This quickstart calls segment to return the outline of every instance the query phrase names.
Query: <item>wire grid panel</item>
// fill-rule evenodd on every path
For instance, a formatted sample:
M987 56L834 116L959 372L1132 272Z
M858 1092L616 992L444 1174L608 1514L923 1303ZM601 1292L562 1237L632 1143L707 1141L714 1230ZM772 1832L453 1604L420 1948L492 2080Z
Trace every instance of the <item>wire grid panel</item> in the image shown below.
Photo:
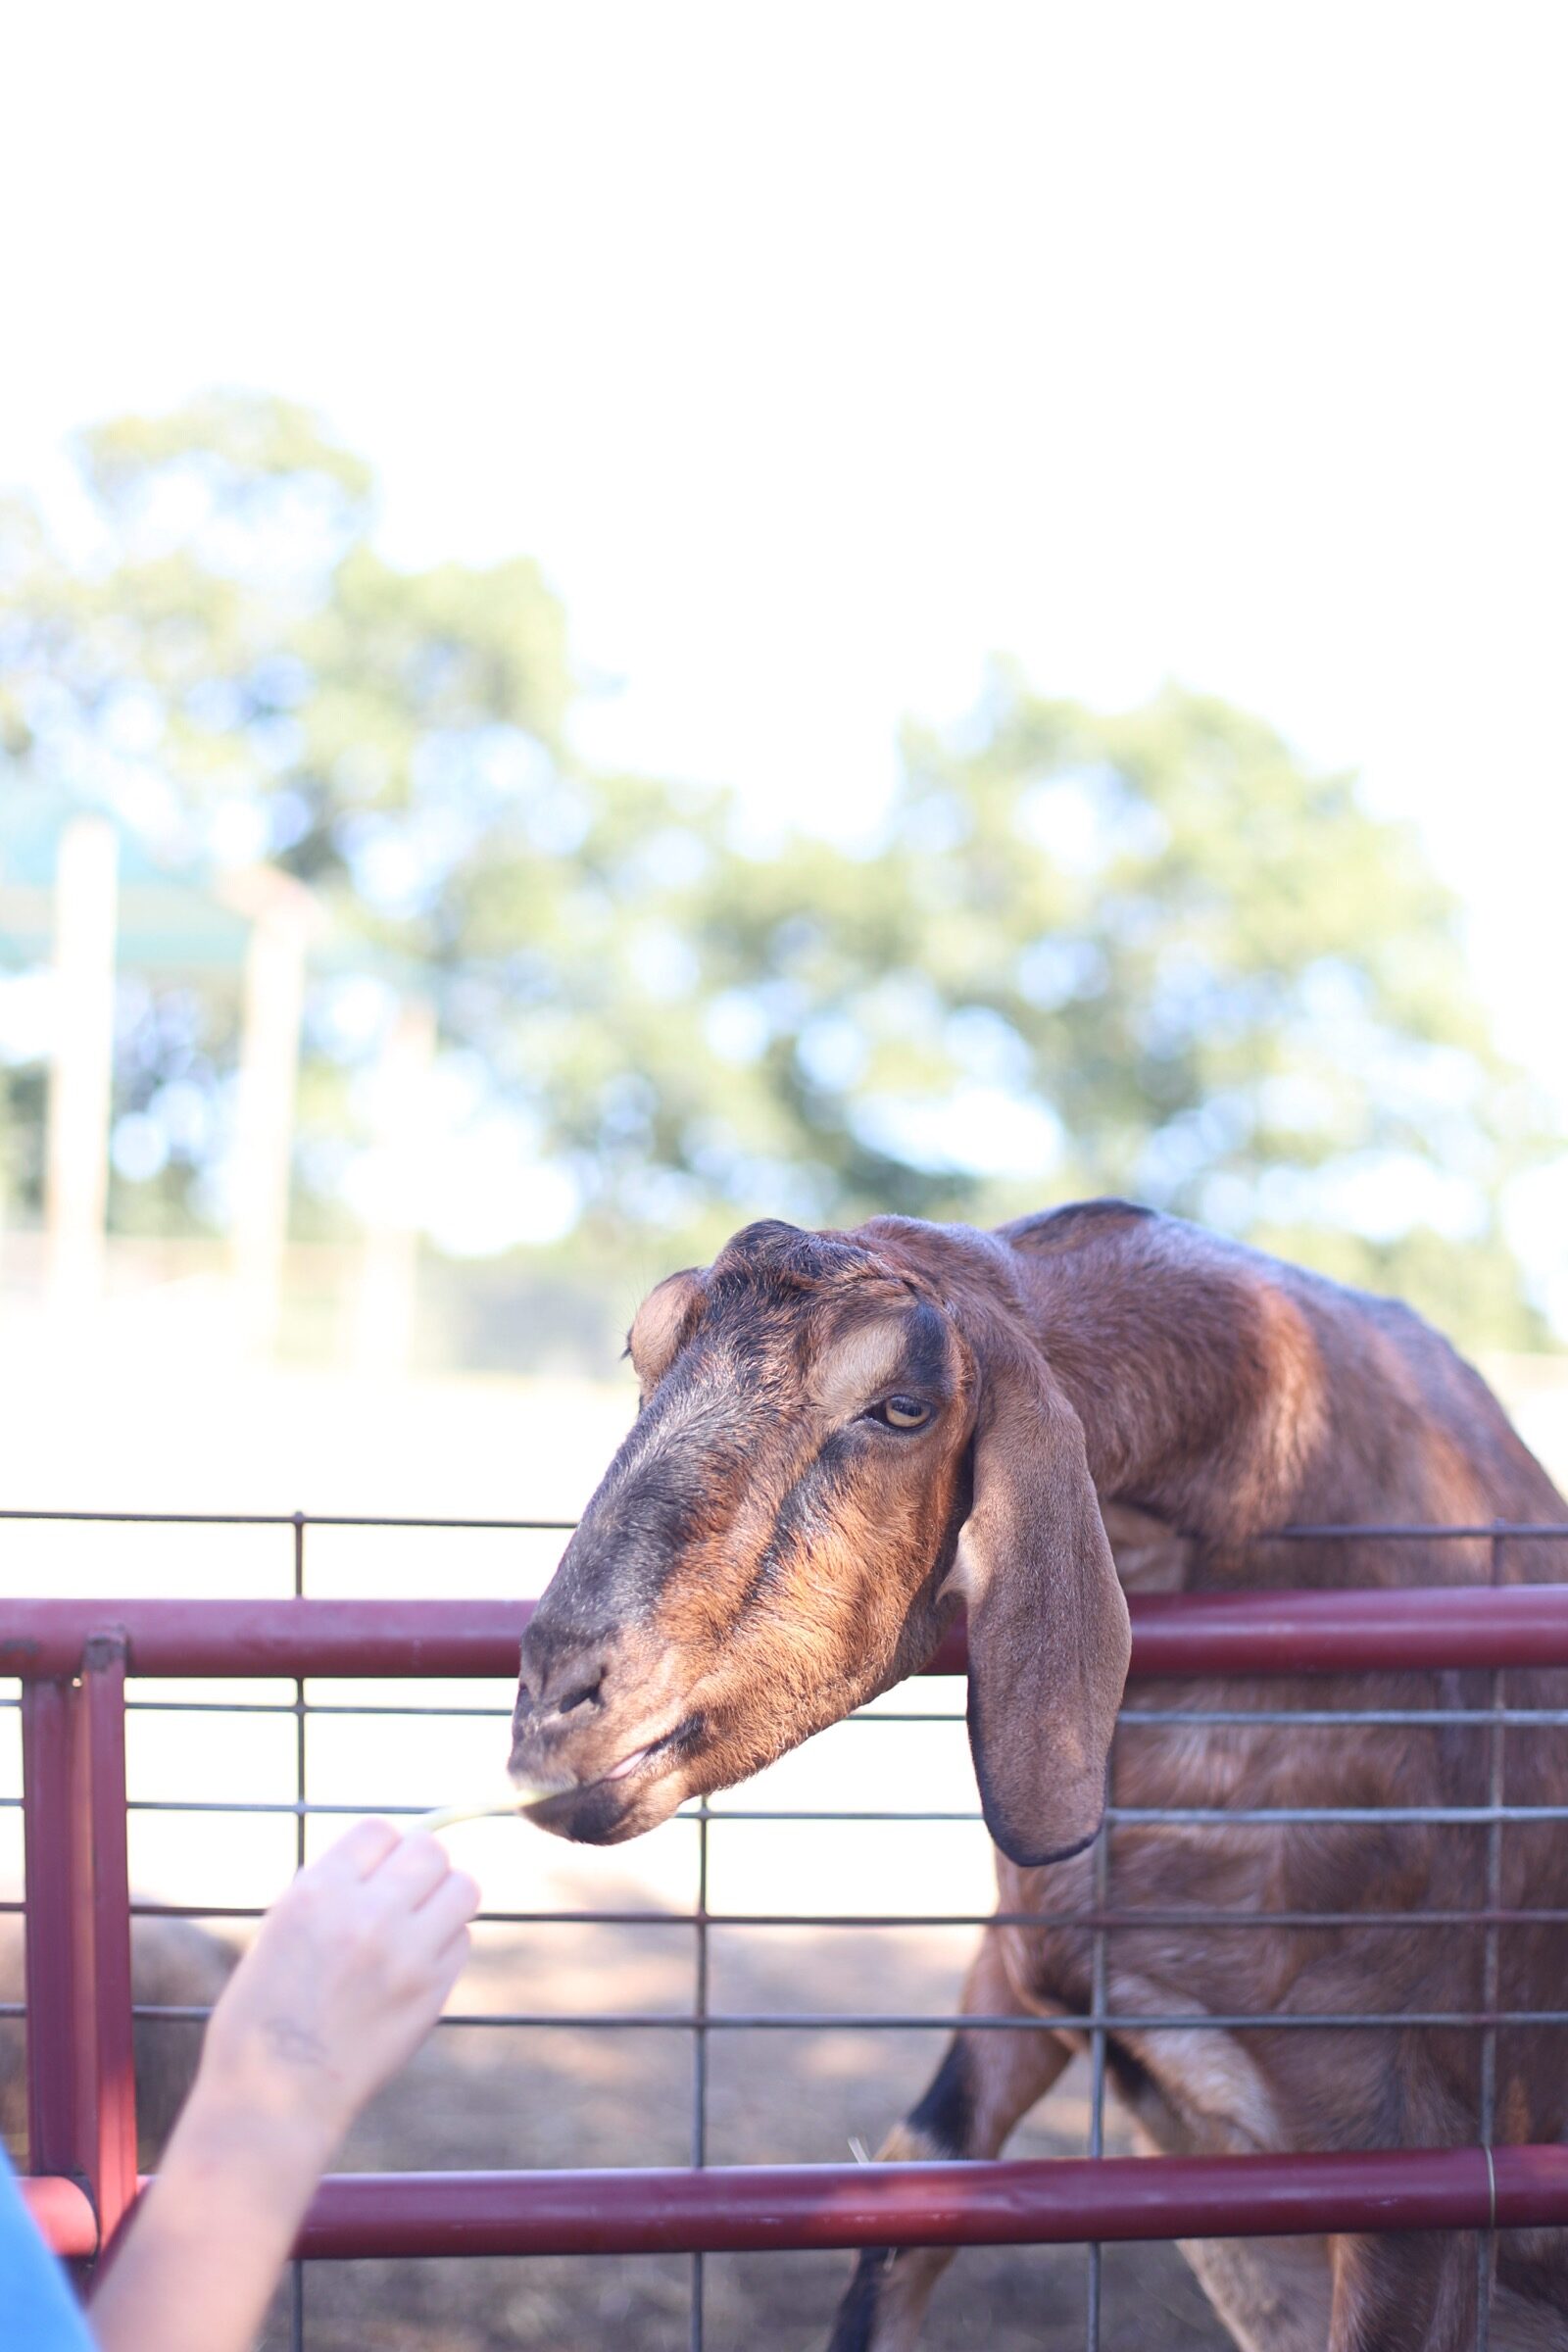
M1157 1921L1239 1934L1295 1926L1409 1929L1408 1913L1117 1912L1114 1859L1119 1831L1200 1831L1360 1824L1397 1830L1445 1825L1481 1832L1488 1847L1485 1908L1429 1915L1425 1924L1480 1935L1485 1952L1479 2004L1421 2011L1348 2010L1295 2015L1288 2023L1303 2030L1462 2029L1479 2036L1484 2143L1494 2126L1499 1933L1510 1927L1564 1924L1561 1911L1503 1909L1500 1858L1504 1826L1560 1822L1568 1807L1507 1805L1504 1758L1509 1731L1562 1731L1568 1710L1508 1706L1505 1673L1493 1672L1483 1705L1298 1709L1126 1706L1117 1744L1164 1733L1273 1725L1332 1732L1374 1724L1391 1730L1469 1728L1486 1734L1489 1781L1483 1804L1443 1807L1189 1807L1163 1810L1111 1804L1093 1857L1093 1908L1062 1915L1092 1939L1088 2005L1072 2015L1027 2020L878 2007L826 2011L713 2007L712 1936L725 1931L869 1932L976 1928L993 1922L981 1891L961 1906L827 1908L713 1902L715 1838L761 1837L767 1824L819 1840L833 1830L953 1832L981 1844L977 1806L949 1803L764 1803L754 1788L688 1808L677 1828L689 1840L693 1877L688 1907L497 1905L480 1915L483 1928L558 1926L686 1930L691 1937L689 1990L683 2006L459 2008L445 2023L448 2034L680 2034L690 2043L690 2162L701 2168L710 2156L710 2055L713 2037L752 2033L928 2034L935 2029L1083 2031L1091 2057L1085 2152L1098 2158L1105 2147L1106 2044L1120 2031L1278 2030L1281 2018L1196 2008L1158 2015L1118 2012L1110 2001L1108 1959L1117 1931L1147 1931ZM413 1697L392 1690L367 1698L322 1694L302 1681L236 1698L147 1693L130 1700L131 1717L278 1721L288 1733L292 1779L287 1795L133 1794L134 1822L270 1821L287 1830L293 1861L304 1860L313 1830L370 1809L394 1814L422 1811L446 1791L429 1786L387 1803L318 1791L310 1764L322 1731L446 1723L503 1743L507 1701ZM861 1740L879 1726L955 1727L955 1705L909 1703L917 1685L853 1720ZM137 1902L136 1917L246 1920L260 1909L246 1901L216 1905L194 1889L189 1900ZM273 1522L286 1541L291 1591L306 1594L318 1523L296 1513ZM204 2002L140 2001L143 2025L191 2025L207 2014ZM293 2266L288 2328L296 2352L310 2345L305 2265ZM1088 2249L1086 2341L1101 2340L1101 2257ZM691 2256L690 2343L704 2343L704 2257ZM1479 2244L1480 2344L1485 2345L1492 2246ZM320 1528L390 1525L463 1533L463 1523L329 1521ZM1563 2025L1562 2010L1510 2011L1508 2024ZM1006 1914L1015 1924L1040 1926L1041 1914ZM515 1532L540 1532L540 1522L515 1522ZM446 1582L462 1584L448 1560Z
M897 1774L885 1777L887 1804L850 1809L822 1801L760 1805L743 1796L696 1801L643 1846L677 1846L649 1877L654 1903L486 1903L479 1930L557 1928L672 1932L687 1948L682 1991L621 2007L454 2005L442 2023L447 2038L576 2034L683 2042L689 2074L690 2130L685 2143L652 2151L705 2168L710 2157L711 2037L902 2031L928 2036L952 2027L951 2015L761 2010L742 2003L716 2015L710 2006L712 1933L833 1930L841 1924L837 1912L767 1909L767 1889L803 1880L786 1855L762 1872L728 1873L737 1899L726 1911L710 1911L710 1888L714 1843L795 1832L814 1845L838 1830L853 1848L886 1827L953 1832L970 1848L969 1910L933 1924L970 1928L988 1918L989 1853L976 1798L963 1806L897 1804ZM242 1700L182 1696L178 1685L156 1685L129 1702L133 1743L151 1720L202 1730L216 1719L287 1736L288 1791L278 1788L283 1746L246 1744L239 1768L277 1792L257 1796L202 1779L200 1794L169 1790L183 1762L167 1750L164 1779L146 1777L129 1801L134 1848L138 1831L172 1829L187 1843L195 1828L286 1831L295 1861L305 1860L314 1839L371 1810L393 1817L426 1811L450 1787L494 1778L511 1712L512 1690L482 1701L385 1684L361 1696L363 1686L315 1680L286 1687L251 1686ZM864 1750L867 1731L953 1735L945 1764L961 1757L967 1780L961 1693L941 1704L885 1704L855 1718L856 1747ZM380 1786L368 1787L362 1757L368 1736L416 1729L422 1739L437 1725L461 1736L466 1755L460 1775L431 1782L429 1761L380 1740ZM135 1902L136 1918L242 1922L260 1915L259 1902L214 1903L192 1883L183 1900ZM322 1531L306 1514L277 1522L288 1543L293 1592L306 1596ZM206 2003L142 1999L135 2008L141 2026L196 2028L209 2013ZM294 2352L309 2352L309 2264L294 2263L289 2281L289 2340ZM705 2257L697 2252L689 2260L689 2344L702 2347L706 2330ZM499 1838L514 1843L523 1863L513 1879L537 1877L537 1856L565 1849L516 1838L513 1825L491 1825L490 1865ZM843 1914L847 1930L926 1928L925 1913ZM143 1851L168 1870L177 1858L143 1841ZM863 1894L865 1872L845 1869L840 1878ZM210 1843L198 1879L218 1860Z

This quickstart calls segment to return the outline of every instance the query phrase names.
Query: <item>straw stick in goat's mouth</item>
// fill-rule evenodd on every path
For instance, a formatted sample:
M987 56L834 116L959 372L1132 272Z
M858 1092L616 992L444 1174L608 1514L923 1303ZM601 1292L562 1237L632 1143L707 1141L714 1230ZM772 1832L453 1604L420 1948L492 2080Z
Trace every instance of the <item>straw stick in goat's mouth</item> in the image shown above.
M464 1821L519 1811L550 1792L538 1784L522 1783L493 1788L409 1820L404 1827L404 1836L437 1833Z

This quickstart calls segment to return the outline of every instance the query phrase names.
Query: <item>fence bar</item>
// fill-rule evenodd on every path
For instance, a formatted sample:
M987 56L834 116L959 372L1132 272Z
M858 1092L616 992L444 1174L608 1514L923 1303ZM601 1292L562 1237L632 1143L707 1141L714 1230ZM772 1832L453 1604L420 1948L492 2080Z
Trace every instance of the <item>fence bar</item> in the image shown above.
M1028 2019L1039 2031L1086 2030L1092 2061L1090 2155L1045 2163L706 2168L709 2040L713 2031L1018 2030L1019 2018L718 2012L710 2004L709 1934L732 1920L708 1909L710 1805L697 1806L700 1886L694 1916L655 1921L695 1932L691 2012L453 2016L450 2025L671 2029L694 2036L690 2169L332 2177L321 2186L296 2245L289 2318L293 2352L305 2352L304 2260L388 2256L683 2253L693 2259L691 2352L702 2352L704 2257L708 2252L992 2243L1081 2243L1091 2250L1086 2346L1100 2341L1102 2241L1437 2230L1476 2232L1477 2352L1486 2352L1494 2229L1568 2226L1568 2146L1495 2147L1498 2027L1568 2026L1568 2011L1504 2013L1503 1928L1560 1917L1505 1907L1504 1825L1568 1820L1568 1807L1507 1805L1505 1730L1568 1723L1568 1710L1509 1708L1502 1678L1509 1667L1568 1667L1568 1584L1501 1587L1498 1539L1568 1540L1568 1527L1495 1523L1464 1529L1403 1525L1281 1529L1256 1542L1474 1539L1491 1562L1491 1584L1134 1596L1134 1678L1491 1670L1490 1707L1443 1708L1418 1685L1415 1707L1348 1710L1128 1709L1127 1724L1487 1726L1487 1804L1441 1807L1115 1808L1102 1827L1090 1904L1058 1919L1092 1937L1088 2015ZM82 2262L106 2245L137 2190L131 2043L134 2017L201 2018L202 2010L131 2005L124 1740L126 1675L280 1679L292 1687L296 1790L290 1806L195 1804L195 1811L293 1812L299 1859L310 1814L354 1810L309 1802L307 1676L513 1678L531 1600L331 1601L305 1597L306 1526L476 1526L465 1521L321 1520L296 1513L247 1520L293 1529L294 1597L236 1601L0 1599L0 1674L21 1677L27 1884L29 2205L57 2251ZM1113 1907L1109 1879L1110 1824L1171 1828L1334 1822L1471 1825L1486 1832L1485 1909L1419 1919L1463 1929L1481 1970L1478 2007L1414 2014L1124 2016L1112 2002L1106 1937L1170 1921L1200 1928L1281 1926L1290 1915L1129 1914ZM1479 2033L1478 2146L1457 2149L1177 2159L1105 2159L1102 2149L1106 2035L1198 2028L1244 2033L1328 2028ZM720 1804L712 1820L977 1820L972 1813L802 1812ZM962 1675L967 1655L959 1623L921 1671ZM1409 1914L1355 1913L1347 1924L1409 1926ZM758 1914L733 1925L791 1925L785 1915ZM497 1520L498 1529L571 1524Z
M917 1930L994 1929L1009 1927L1128 1930L1302 1928L1316 1931L1337 1928L1409 1931L1413 1915L1423 1928L1455 1927L1466 1929L1568 1925L1568 1909L1539 1908L1466 1911L1437 1910L1399 1913L1313 1911L1208 1912L1200 1910L1054 1910L958 1913L794 1914L709 1912L707 1925L713 1930ZM693 1914L645 1910L482 1910L475 1914L476 1924L535 1927L571 1926L638 1927L692 1932ZM260 1920L264 1906L134 1902L132 1917L207 1920ZM22 1910L22 1904L0 1903L0 1914Z
M99 2248L97 2222L90 2198L75 2180L56 2177L24 2177L19 2183L24 2203L44 2239L61 2259L74 2262L90 2260Z
M24 1808L27 1907L26 1961L29 2167L36 2174L67 2177L85 2189L96 2216L95 2242L107 2243L137 2190L125 1787L124 1713L125 1643L120 1635L92 1634L84 1641L81 1680L27 1684L24 1697Z
M864 2245L1036 2244L1485 2228L1492 2208L1486 2150L1462 2149L1173 2158L1105 2157L992 2162L330 2176L318 2192L296 2244L303 2259L856 2250ZM1500 2229L1568 2226L1568 2145L1495 2147L1495 2224ZM71 2182L45 2179L26 2185L47 2233L84 2226Z
M88 1600L0 1599L0 1673L24 1678L76 1672L87 1636L107 1624L123 1632L134 1675L210 1679L334 1677L515 1677L521 1635L532 1612L532 1602L353 1600L285 1597L242 1600L122 1599Z
M553 2172L509 2175L336 2176L323 2184L301 2232L300 2252L316 2259L404 2255L693 2252L985 2243L1046 2243L1484 2227L1490 2210L1486 2153L1474 2149L1200 2158L1089 2158L1007 2162ZM1568 2221L1568 2147L1550 2145L1494 2150L1498 2227L1561 2225Z
M1568 1540L1568 1522L1517 1522L1495 1519L1475 1524L1404 1522L1347 1522L1292 1525L1238 1540L1246 1547L1287 1541L1408 1540L1415 1541L1490 1540L1496 1537ZM0 1506L0 1522L248 1526L292 1526L297 1514L276 1512L153 1511L12 1506ZM572 1518L478 1518L410 1515L307 1513L309 1524L325 1527L501 1532L572 1532L580 1522Z
M1505 1698L1505 1680L1501 1669L1493 1669L1490 1694L1494 1718L1488 1739L1488 1801L1495 1817L1488 1827L1486 1907L1494 1913L1501 1908L1503 1880L1502 1814L1506 1799L1505 1736L1502 1721ZM1494 2231L1490 2229L1477 2234L1477 2310L1476 2352L1489 2352L1496 2252ZM1494 2138L1496 2084L1497 2030L1490 2024L1482 2032L1480 2057L1480 2139L1490 2150ZM1494 1923L1485 1929L1482 1952L1482 2007L1494 2015L1500 2004L1500 1966L1499 1932ZM1494 1590L1500 1589L1502 1564L1500 1542L1494 1538L1490 1547L1491 1584Z
M28 2152L33 2173L87 2177L84 2142L78 2135L72 1971L78 1957L75 1924L72 1787L73 1690L66 1681L47 1681L24 1685L22 1715L25 1896L25 1989Z
M93 2176L101 2235L106 2245L137 2192L137 2129L135 2101L128 1869L124 1690L127 1666L125 1642L116 1634L89 1639L78 1694L78 1804L86 1836L85 1864L90 1875L94 1972L92 2044L97 2141Z
M1106 1819L1154 1829L1204 1826L1267 1828L1294 1825L1370 1827L1485 1826L1488 1822L1568 1823L1568 1806L1463 1807L1453 1806L1406 1807L1351 1805L1337 1807L1280 1807L1107 1808ZM377 1807L346 1801L178 1798L129 1800L131 1812L200 1815L356 1818L375 1809L389 1819L417 1816L430 1807L402 1802ZM713 1823L980 1824L980 1809L760 1808L726 1804L711 1809L707 1818ZM696 1805L679 1809L671 1819L697 1823L702 1817Z
M68 1675L77 1670L87 1637L107 1625L124 1634L132 1674L171 1677L511 1677L533 1603L526 1601L73 1599L9 1597L0 1602L0 1673L29 1679ZM1133 1677L1425 1670L1454 1668L1568 1665L1568 1584L1494 1588L1482 1586L1136 1595L1131 1598ZM961 1674L967 1658L961 1629L954 1629L921 1671Z
M1092 2029L1089 2156L1097 2160L1102 2158L1106 2066L1106 2034L1102 2023ZM1087 2247L1085 2352L1100 2352L1102 2327L1102 2264L1101 2244L1097 2239ZM1102 1923L1092 1932L1091 2010L1102 2019L1108 2010L1107 1935ZM1102 1820L1094 1854L1094 1898L1096 1911L1102 1917L1109 1911L1110 1825L1108 1815Z
M100 1509L36 1509L7 1505L0 1508L0 1522L173 1526L292 1527L302 1520L313 1526L345 1529L521 1533L573 1531L579 1522L573 1519L540 1518L478 1518L367 1514L186 1511L122 1511ZM1524 1528L1520 1533L1568 1533L1568 1528ZM1473 1531L1437 1529L1439 1535Z
M692 1925L695 1931L692 2161L696 2169L707 2165L709 2079L710 1954L708 1902L710 1870L709 1808L706 1793L700 1801L698 1838L698 1881ZM706 2326L706 2283L703 2252L692 2255L689 2352L704 2352Z
M1058 2033L1102 2030L1109 2034L1246 2032L1479 2030L1489 2025L1568 2030L1568 2009L1511 2010L1499 2015L1479 2011L1293 2012L1228 2013L1220 2011L1109 2013L1054 2011L1027 2014L844 2012L710 2012L700 2021L693 2013L655 2011L581 2012L565 2010L445 2012L439 2027L494 2030L571 2031L802 2032L816 2034L839 2031ZM211 2011L198 2005L136 2004L135 2017L169 2023L204 2023Z
M295 1720L294 1761L297 1809L295 1828L295 1864L297 1872L305 1867L307 1838L307 1716L306 1686L303 1678L295 1678L292 1713ZM288 2288L290 2352L306 2352L305 2274L303 2264L298 2259L290 2264ZM292 1525L292 1588L295 1600L304 1598L306 1572L305 1541L307 1521L305 1513L296 1510Z

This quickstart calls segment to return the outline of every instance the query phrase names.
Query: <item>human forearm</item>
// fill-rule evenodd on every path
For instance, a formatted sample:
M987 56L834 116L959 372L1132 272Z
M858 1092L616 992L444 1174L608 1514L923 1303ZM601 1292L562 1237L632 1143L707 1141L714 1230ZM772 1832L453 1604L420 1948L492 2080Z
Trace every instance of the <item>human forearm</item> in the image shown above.
M106 2352L247 2352L261 2330L264 2314L331 2147L320 2127L305 2119L255 2115L220 2087L199 2082L170 2143L156 2182L146 2194L89 2310L93 2331Z
M92 2302L91 2315L103 2352L247 2352L324 2166L365 2103L424 2040L464 1964L479 1891L428 1835L403 1838L387 1822L363 1822L298 1876L268 1916L214 2011L194 2090L170 2141L163 2165Z

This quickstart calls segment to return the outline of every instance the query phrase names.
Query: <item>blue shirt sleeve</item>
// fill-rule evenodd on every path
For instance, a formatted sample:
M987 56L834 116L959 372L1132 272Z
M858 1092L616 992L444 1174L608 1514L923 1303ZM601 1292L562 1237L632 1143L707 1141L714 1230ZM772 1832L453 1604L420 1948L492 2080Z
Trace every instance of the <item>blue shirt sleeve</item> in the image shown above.
M5 2151L0 2147L0 2345L4 2352L93 2352L92 2339L61 2267L45 2245L25 2208Z

